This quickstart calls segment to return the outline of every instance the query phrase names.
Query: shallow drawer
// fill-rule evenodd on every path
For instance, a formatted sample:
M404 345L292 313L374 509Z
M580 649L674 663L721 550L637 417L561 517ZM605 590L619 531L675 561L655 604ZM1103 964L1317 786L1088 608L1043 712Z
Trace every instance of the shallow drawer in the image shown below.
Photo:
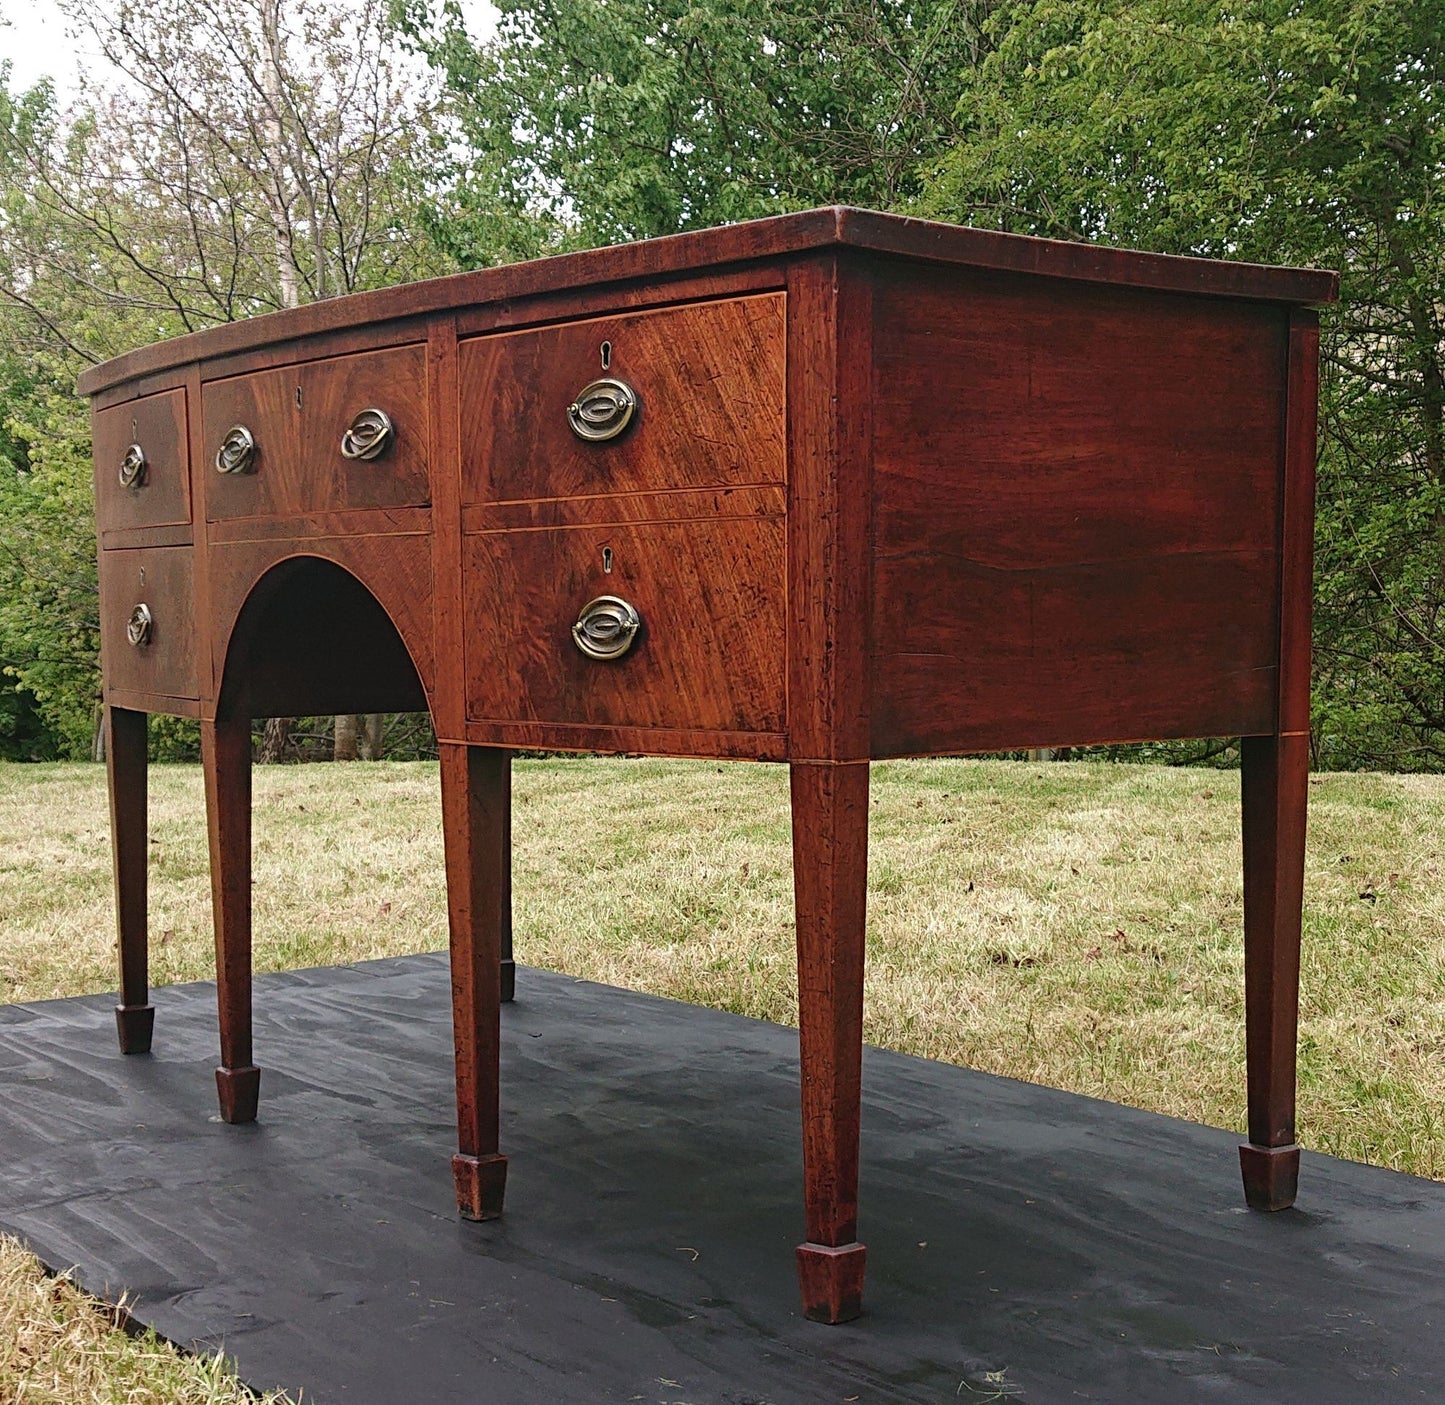
M784 729L784 534L782 517L477 534L465 539L465 650L468 715L478 720L729 731L780 732ZM628 628L618 615L629 606L639 622L626 651L616 658L594 658L581 647L574 631L589 603L609 597L618 604L598 606L580 632L589 648L602 651L623 641Z
M419 345L348 356L218 380L203 387L207 520L275 516L364 508L419 506L429 502L425 352ZM218 453L231 472L218 470Z
M186 392L182 387L97 411L93 419L93 445L97 526L102 532L143 527L188 525L191 519L187 458Z
M193 699L199 697L195 642L192 548L185 546L106 551L101 554L100 581L102 663L106 688Z
M783 482L785 476L784 401L784 294L770 293L470 339L460 346L461 441L464 502L515 501L625 492Z

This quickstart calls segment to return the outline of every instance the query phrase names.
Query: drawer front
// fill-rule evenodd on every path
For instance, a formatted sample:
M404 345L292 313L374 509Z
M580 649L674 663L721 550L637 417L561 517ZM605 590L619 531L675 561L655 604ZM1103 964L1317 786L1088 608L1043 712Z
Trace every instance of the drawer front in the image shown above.
M781 483L785 479L784 398L784 294L769 293L517 332L492 334L463 342L460 349L461 445L464 502L519 501L639 491ZM631 391L635 406L611 416L622 390ZM614 437L604 437L625 418L627 422Z
M419 345L353 355L214 381L203 388L207 519L213 521L366 508L418 506L429 503L425 350ZM218 471L216 459L229 437L237 448L231 473ZM380 411L391 426L377 447L372 437L381 422L366 411ZM252 444L248 456L239 451L246 435Z
M174 389L95 412L93 419L93 444L97 525L102 532L146 527L188 525L191 520L187 449L186 390Z
M740 732L782 732L785 724L784 649L785 548L782 517L476 534L465 539L465 646L468 716L479 721L536 722ZM640 624L627 651L617 658L592 658L579 647L573 632L585 605L609 596L635 609ZM606 646L610 630L605 605L592 622L593 646Z
M199 696L196 655L192 548L185 546L103 551L100 568L101 634L103 669L106 687L192 700Z

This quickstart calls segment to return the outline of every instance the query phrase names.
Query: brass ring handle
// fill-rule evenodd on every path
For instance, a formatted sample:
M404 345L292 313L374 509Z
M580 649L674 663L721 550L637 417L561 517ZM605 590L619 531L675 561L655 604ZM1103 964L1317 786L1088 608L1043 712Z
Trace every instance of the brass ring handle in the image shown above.
M578 649L589 658L607 660L621 658L632 647L641 625L641 619L636 609L626 601L617 596L604 596L593 599L584 606L572 628L573 639Z
M256 442L251 432L246 426L237 424L228 430L216 455L215 466L218 472L225 474L243 474L253 469L256 452Z
M153 616L148 606L144 603L138 603L131 613L126 628L128 642L134 647L140 648L148 644L151 640L153 628Z
M567 408L568 424L578 437L589 442L605 442L620 436L633 420L640 406L638 394L622 380L604 378L588 383Z
M137 443L132 443L126 450L119 467L118 476L120 484L127 488L137 488L145 484L147 463L142 447Z
M363 410L357 414L341 438L341 453L347 460L373 460L381 456L390 445L394 437L394 426L389 416L379 408L372 407Z

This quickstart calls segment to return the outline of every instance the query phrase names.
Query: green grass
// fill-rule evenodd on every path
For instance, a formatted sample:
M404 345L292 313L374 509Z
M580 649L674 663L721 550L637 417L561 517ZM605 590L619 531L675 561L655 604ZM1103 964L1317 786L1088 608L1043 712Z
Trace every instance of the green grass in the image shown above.
M1238 776L1229 772L1088 764L934 761L875 766L872 803L866 1035L870 1042L1238 1130L1245 1124ZM588 759L518 761L514 774L514 872L517 955L525 963L776 1021L796 1018L786 768L705 762ZM1326 775L1312 778L1300 1041L1300 1141L1317 1150L1445 1180L1445 861L1445 776ZM255 775L255 956L258 970L329 964L445 946L445 909L436 767L424 763L258 768ZM0 766L0 1000L31 1000L113 989L114 948L104 776L97 766ZM213 964L202 790L195 767L152 769L152 966L156 983L211 977Z
M1237 1129L1243 1128L1242 958L1237 775L1227 772L1110 765L940 761L875 766L871 832L867 1038L875 1043ZM513 785L517 954L523 962L781 1022L796 1018L786 768L705 762L556 759L518 762ZM1445 1035L1445 778L1331 774L1312 779L1302 1003L1300 1136L1313 1148L1445 1179L1445 1081L1437 1077ZM436 767L425 764L257 768L255 783L255 936L257 969L328 964L445 946L445 911ZM103 773L91 765L0 766L0 1000L30 1000L113 988L113 933ZM212 975L208 873L198 770L163 765L152 770L152 963L157 984Z

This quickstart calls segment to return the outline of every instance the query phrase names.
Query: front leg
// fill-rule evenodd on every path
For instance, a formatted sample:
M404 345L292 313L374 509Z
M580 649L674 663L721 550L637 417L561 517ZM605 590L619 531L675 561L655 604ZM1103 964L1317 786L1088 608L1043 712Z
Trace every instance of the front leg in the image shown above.
M503 749L444 743L439 746L448 903L456 1070L458 1153L452 1161L458 1207L464 1218L481 1221L502 1214L507 1163L499 1151L499 1070L503 935L506 924L509 864L510 753Z
M227 1123L246 1123L256 1118L261 1071L253 1063L252 1008L251 726L249 718L203 721L201 725L202 756L206 796L215 936L221 1060L216 1076L221 1115Z
M859 1315L866 1253L857 1235L869 767L867 762L791 764L791 785L807 1241L796 1249L805 1316L837 1324Z
M124 1054L142 1054L151 1050L154 1016L148 989L148 874L147 713L109 706L106 710L106 750L118 938L120 1002L115 1011L120 1048Z

